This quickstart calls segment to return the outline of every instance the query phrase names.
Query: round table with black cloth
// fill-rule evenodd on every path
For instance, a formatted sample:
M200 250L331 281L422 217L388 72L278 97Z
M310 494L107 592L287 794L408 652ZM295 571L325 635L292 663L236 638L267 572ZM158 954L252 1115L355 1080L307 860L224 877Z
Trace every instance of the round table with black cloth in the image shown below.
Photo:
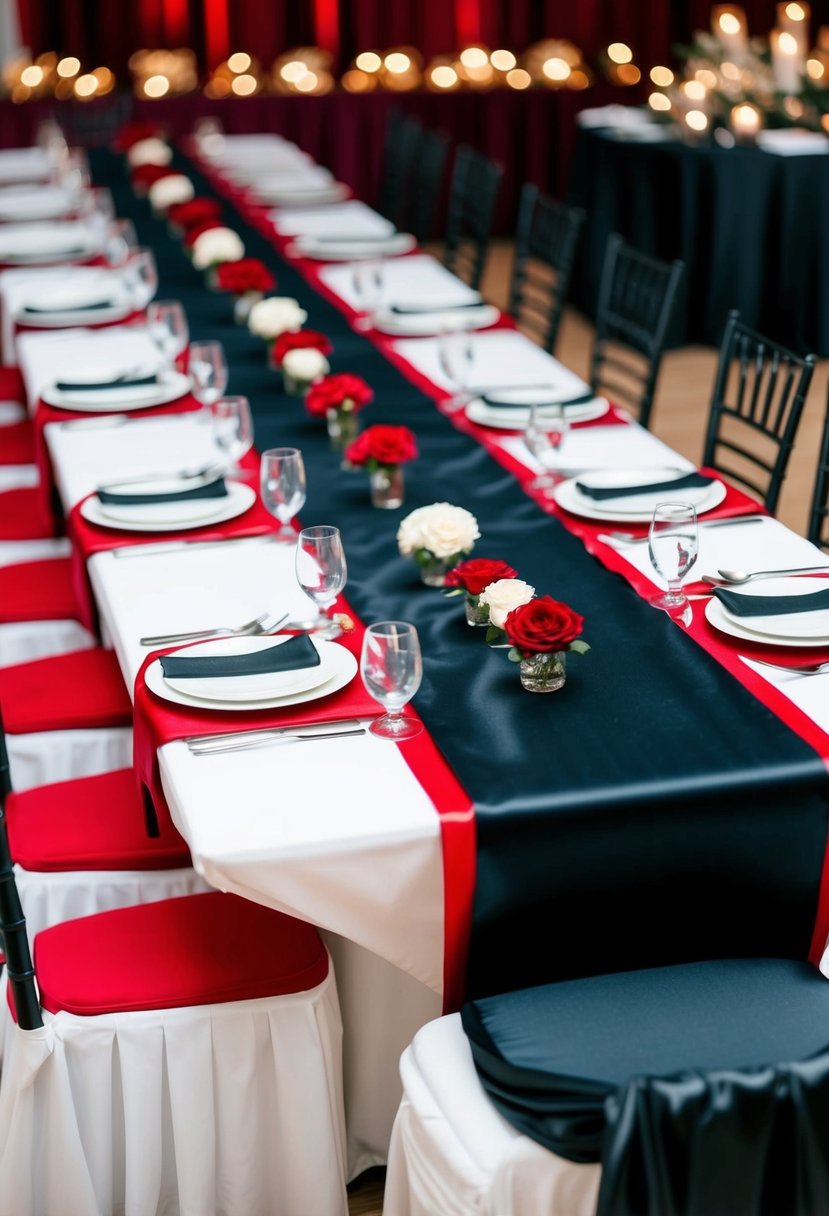
M581 130L575 144L568 199L587 211L572 288L573 301L593 316L607 237L617 231L642 252L667 260L682 258L686 265L686 292L670 337L671 346L695 341L719 346L729 310L739 309L743 322L800 353L829 354L829 155L778 156L750 147L691 146L678 142L639 143L620 139L605 131Z

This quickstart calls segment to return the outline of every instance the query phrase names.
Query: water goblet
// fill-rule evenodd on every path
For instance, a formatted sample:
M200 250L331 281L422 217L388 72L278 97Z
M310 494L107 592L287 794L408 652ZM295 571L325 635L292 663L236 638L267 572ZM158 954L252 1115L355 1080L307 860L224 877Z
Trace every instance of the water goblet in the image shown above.
M383 261L369 260L353 264L352 282L361 315L358 319L355 328L366 330L373 328L373 319L383 300L385 269Z
M442 408L450 414L463 410L470 400L469 385L475 358L474 340L470 330L451 328L442 330L438 339L438 359L440 368L450 382L454 391L452 396L442 402Z
M369 730L378 737L393 740L409 739L420 733L423 728L419 720L403 717L403 709L418 690L422 677L422 659L417 631L413 625L399 621L386 621L370 625L364 635L360 664L361 677L368 693L382 705L386 712L371 723Z
M145 309L158 289L159 281L157 267L153 251L147 247L132 246L123 271L123 280L134 309ZM129 247L130 238L136 234L130 221L125 221L117 233Z
M222 344L214 340L192 342L189 349L188 371L193 395L203 407L211 407L225 392L228 381L228 369Z
M300 586L323 614L327 613L346 584L347 576L347 565L339 529L329 525L320 525L303 529L299 534L296 552L296 575ZM336 621L332 621L321 633L322 637L331 638L338 637L341 631Z
M534 404L530 407L523 438L525 445L542 466L544 472L529 483L529 488L541 492L544 497L551 497L557 483L555 470L559 460L559 456L569 430L569 424L564 407L559 401L541 406Z
M182 304L175 300L150 301L147 307L147 320L150 336L171 366L187 347L189 335L187 318Z
M268 512L280 521L280 528L276 535L276 540L292 543L296 541L296 534L289 522L298 514L306 500L306 476L302 452L297 448L283 447L265 450L261 455L260 484L262 502Z
M252 447L254 439L253 423L248 399L243 396L229 396L220 398L210 406L214 441L217 447L225 454L229 463L225 470L226 475L245 476L249 473L237 464Z
M688 603L682 588L682 582L697 560L699 543L696 511L691 504L679 502L660 502L654 508L648 539L650 560L655 570L668 585L668 592L650 601L653 605L671 613L682 612Z

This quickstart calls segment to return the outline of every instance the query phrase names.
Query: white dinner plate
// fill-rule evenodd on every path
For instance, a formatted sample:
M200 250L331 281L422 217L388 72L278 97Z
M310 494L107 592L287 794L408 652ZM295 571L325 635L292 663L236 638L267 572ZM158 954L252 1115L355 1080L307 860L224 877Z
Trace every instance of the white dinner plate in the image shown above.
M524 430L529 420L529 409L517 407L506 409L490 406L477 397L466 406L466 415L472 421L480 425L496 429L511 430ZM609 402L604 398L598 397L583 403L566 407L566 419L571 423L585 422L601 417L609 411ZM543 408L538 411L537 416L543 427L546 419ZM557 421L551 421L550 427L557 425Z
M22 305L18 310L15 319L18 324L31 328L62 328L76 326L84 326L117 321L126 318L134 309L134 305L128 301L111 303L104 307L89 309L67 307L51 309L47 312L28 313Z
M750 634L762 639L778 640L782 638L800 643L824 642L829 640L829 609L811 611L793 614L742 617L730 612L726 606L717 600L727 620ZM742 587L733 587L734 592L747 596L780 596L805 595L829 590L829 580L803 577L791 577L765 580Z
M600 521L618 520L630 522L650 522L654 507L658 502L675 501L687 502L695 506L697 514L704 514L719 505L726 497L726 486L716 479L711 486L694 489L677 490L672 494L670 487L653 494L627 497L621 501L607 500L601 505L579 491L576 482L589 476L585 474L562 482L553 490L553 497L559 506L573 514ZM664 472L666 481L673 470L649 468L643 469L596 470L589 474L591 484L607 486L636 484L637 479L646 484L660 481ZM683 472L677 478L687 475Z
M301 207L323 205L342 201L349 197L351 190L344 184L337 181L316 186L305 186L292 189L290 187L276 188L267 192L267 199L260 195L258 201L277 207Z
M396 336L425 336L438 334L448 328L461 331L483 329L495 324L500 318L500 311L494 306L487 304L473 307L406 314L396 314L381 309L372 316L373 327L380 333Z
M157 660L148 666L145 673L147 687L159 697L172 703L205 711L222 711L245 712L268 708L278 709L321 699L347 686L354 678L358 670L357 660L346 648L336 643L327 643L320 641L318 645L332 647L331 659L334 665L331 676L322 684L302 692L296 692L277 697L267 697L260 701L205 700L172 688L165 679L160 664ZM273 639L269 637L261 640L269 642ZM249 642L253 639L239 639Z
M400 256L408 253L416 247L416 237L407 233L400 233L376 240L352 238L340 240L320 240L312 236L296 237L291 248L293 254L319 261L336 262L346 262Z
M310 638L320 657L320 665L290 671L241 676L207 678L164 677L166 686L199 700L229 702L257 702L309 691L327 683L339 669L338 653L343 650L331 642ZM289 641L291 634L260 637L244 637L215 639L173 653L189 657L205 655L233 655L254 653Z
M715 629L738 640L762 646L775 646L792 648L829 647L829 637L805 639L756 633L738 623L737 618L728 615L720 601L712 597L705 606L705 616L707 620Z
M176 503L139 505L135 507L103 507L96 494L84 500L80 508L81 516L97 526L121 531L146 532L178 531L229 521L249 510L256 500L256 491L251 487L235 481L227 481L228 495L224 498L213 500L207 499ZM185 510L188 506L194 509L188 518ZM197 516L195 510L201 507L201 514Z
M41 393L43 401L54 407L73 411L95 413L114 413L153 407L170 403L180 398L190 391L189 377L178 372L168 372L156 385L127 387L105 391L59 390L53 385L45 386Z

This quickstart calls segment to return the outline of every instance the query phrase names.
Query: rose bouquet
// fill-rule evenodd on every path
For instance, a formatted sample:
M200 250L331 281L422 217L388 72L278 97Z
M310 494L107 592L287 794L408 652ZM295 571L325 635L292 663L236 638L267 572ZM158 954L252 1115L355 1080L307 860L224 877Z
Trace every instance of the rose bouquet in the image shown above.
M534 692L548 692L557 690L565 684L565 653L570 652L582 654L589 650L589 645L580 638L584 623L583 617L567 605L548 596L530 599L508 610L501 621L493 619L493 625L499 627L487 633L487 640L498 645L503 637L510 646L509 660L519 663L522 687Z
M221 263L239 261L244 255L244 244L236 232L224 226L216 226L201 232L191 246L190 253L193 264L199 270L213 270Z
M167 222L180 233L188 231L196 225L202 224L208 221L214 221L218 225L223 205L217 200L208 197L198 196L182 202L175 203L167 208Z
M148 140L157 139L163 143L163 132L156 122L141 120L133 120L123 124L115 135L112 146L113 150L117 153L126 153L137 144Z
M517 572L501 559L473 558L460 563L447 573L445 581L445 595L450 596L465 595L466 621L471 626L486 626L490 625L489 604L485 601L481 604L481 595L484 590L497 581L510 580L517 577Z
M344 450L357 436L357 413L373 401L373 389L361 378L348 372L327 376L311 387L305 399L307 410L313 417L325 417L332 446L335 450Z
M386 509L394 509L402 505L404 492L402 464L416 458L418 453L415 435L406 426L377 424L368 428L346 448L345 459L349 464L367 468L370 475L372 505Z
M276 284L275 276L260 259L243 257L236 261L226 262L217 267L215 277L217 290L230 292L235 296L234 309L234 318L238 324L246 324L252 307L263 298L265 292L273 289Z
M307 318L307 313L296 300L290 297L271 296L256 302L251 309L248 316L248 330L255 336L261 338L268 344L269 352L272 345L281 334L300 329Z
M285 391L290 395L303 396L312 385L328 374L329 368L327 357L333 350L332 342L323 334L312 330L301 330L282 333L273 344L270 355L270 365L282 373Z
M179 176L167 166L152 163L140 164L133 170L130 176L131 185L136 195L145 195L153 184L169 176Z
M156 214L166 214L171 206L191 201L195 193L191 180L184 174L171 173L151 184L148 189L147 194L150 204Z
M150 164L161 166L166 166L171 163L173 156L173 150L164 140L155 136L152 136L133 141L126 152L128 164L133 168Z
M480 534L476 518L465 509L443 501L416 509L403 519L397 533L398 548L402 555L411 557L420 565L422 581L430 586L444 586L447 572L472 550Z

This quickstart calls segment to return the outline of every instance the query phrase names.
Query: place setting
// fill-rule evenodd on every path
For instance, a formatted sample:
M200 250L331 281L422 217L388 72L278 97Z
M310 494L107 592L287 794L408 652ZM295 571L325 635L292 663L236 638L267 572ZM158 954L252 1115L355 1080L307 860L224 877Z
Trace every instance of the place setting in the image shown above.
M712 511L726 499L726 485L718 478L697 472L687 472L667 467L663 469L648 467L595 470L561 481L555 488L552 495L557 505L572 514L594 521L615 521L631 524L650 523L656 503L669 499L680 499L693 507L699 516Z
M171 367L144 365L126 368L103 368L99 363L69 369L41 390L41 400L54 408L84 413L114 413L138 410L169 404L185 396L191 390L189 377Z

